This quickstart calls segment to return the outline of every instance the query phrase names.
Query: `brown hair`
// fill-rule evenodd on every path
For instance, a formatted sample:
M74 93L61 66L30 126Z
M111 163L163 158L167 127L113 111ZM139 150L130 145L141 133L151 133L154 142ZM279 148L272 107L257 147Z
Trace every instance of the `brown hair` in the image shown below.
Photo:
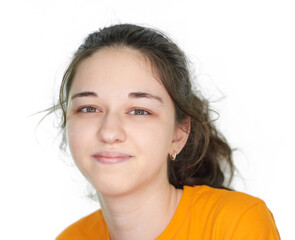
M154 29L130 24L119 24L108 27L102 29L89 35L83 44L79 47L74 56L63 77L59 94L59 103L48 109L43 111L50 111L45 117L49 114L58 109L62 109L62 116L60 126L63 136L59 149L64 150L66 145L65 127L67 123L66 112L68 102L69 94L78 65L84 60L101 49L107 47L128 47L137 50L150 60L154 69L157 73L171 98L174 103L175 109L176 124L181 125L190 117L190 133L186 144L175 160L173 162L167 155L169 182L177 188L183 188L184 185L194 186L195 185L207 185L216 188L223 188L231 190L229 187L233 177L235 168L232 159L232 150L222 135L216 128L210 118L210 114L208 101L194 91L192 87L191 76L188 65L188 61L185 55L176 44L172 42L169 38L159 31ZM225 187L225 170L221 167L225 164L229 173L229 178L228 183Z

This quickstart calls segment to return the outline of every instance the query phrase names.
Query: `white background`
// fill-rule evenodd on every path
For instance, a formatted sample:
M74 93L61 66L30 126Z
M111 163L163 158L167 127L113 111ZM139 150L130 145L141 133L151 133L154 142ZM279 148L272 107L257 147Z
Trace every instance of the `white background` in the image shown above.
M73 53L89 33L107 25L123 22L142 24L163 30L178 43L195 65L196 73L205 95L213 101L223 98L211 106L221 114L217 124L232 146L240 149L234 154L235 162L241 173L234 183L234 189L262 198L273 213L282 239L295 239L294 228L294 156L295 116L294 112L295 50L295 9L293 1L232 0L218 1L168 1L153 0L145 1L43 0L10 1L0 3L0 17L1 113L0 134L1 138L0 179L1 188L0 207L0 239L53 239L67 226L82 217L98 209L100 205L83 197L86 193L84 180L75 168L66 165L67 156L59 153L57 131L54 127L59 123L50 116L36 129L37 124L43 115L28 116L52 105L57 99L58 89L62 75Z

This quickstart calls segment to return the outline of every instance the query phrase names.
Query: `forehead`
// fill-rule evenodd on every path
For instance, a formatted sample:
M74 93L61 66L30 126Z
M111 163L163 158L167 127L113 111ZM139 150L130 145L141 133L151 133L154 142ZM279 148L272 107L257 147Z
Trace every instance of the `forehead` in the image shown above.
M105 48L100 50L79 64L70 92L70 97L78 91L95 91L100 94L122 94L128 91L143 91L152 93L156 93L164 98L170 98L165 88L153 70L153 68L148 58L143 56L139 51L128 48Z

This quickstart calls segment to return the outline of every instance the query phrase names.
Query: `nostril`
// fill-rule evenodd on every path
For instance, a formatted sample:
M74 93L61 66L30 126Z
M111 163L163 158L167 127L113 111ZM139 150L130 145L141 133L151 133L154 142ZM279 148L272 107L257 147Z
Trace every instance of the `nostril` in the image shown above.
M114 143L123 141L126 139L126 135L124 130L122 127L122 125L117 124L113 124L109 122L100 127L99 131L98 129L98 133L97 133L100 140L106 143Z

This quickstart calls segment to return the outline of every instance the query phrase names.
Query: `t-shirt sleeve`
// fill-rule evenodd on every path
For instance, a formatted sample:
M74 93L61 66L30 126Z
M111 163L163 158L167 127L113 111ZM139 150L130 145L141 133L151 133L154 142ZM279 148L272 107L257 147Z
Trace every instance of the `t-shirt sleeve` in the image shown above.
M264 202L259 202L247 209L240 217L238 221L232 237L231 239L236 240L247 240L251 239L262 240L279 240L281 239L278 231L272 214Z
M70 240L68 239L75 240L79 240L76 238L76 234L75 230L69 231L71 230L67 229L65 230L57 236L55 240Z

